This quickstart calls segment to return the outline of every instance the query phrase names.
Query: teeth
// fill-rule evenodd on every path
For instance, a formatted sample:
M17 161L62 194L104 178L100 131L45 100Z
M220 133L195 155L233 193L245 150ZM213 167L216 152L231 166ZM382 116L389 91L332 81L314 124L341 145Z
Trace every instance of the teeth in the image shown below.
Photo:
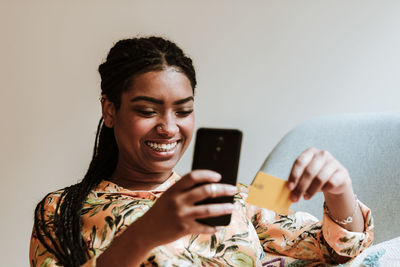
M164 152L172 150L177 144L177 142L172 143L168 144L163 144L147 141L146 144L150 147L155 150Z

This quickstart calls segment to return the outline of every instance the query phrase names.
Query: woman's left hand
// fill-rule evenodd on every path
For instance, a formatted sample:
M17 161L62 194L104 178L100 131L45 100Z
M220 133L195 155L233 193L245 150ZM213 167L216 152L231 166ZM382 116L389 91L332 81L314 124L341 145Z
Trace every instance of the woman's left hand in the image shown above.
M316 193L322 191L324 194L326 204L329 210L329 215L335 222L339 224L344 228L350 231L362 232L364 229L364 220L361 211L358 207L357 201L353 191L352 184L348 171L328 152L314 148L310 148L300 154L293 165L287 184L288 187L291 191L290 199L295 203L303 196L306 200L311 198ZM350 224L343 219L348 219L351 217Z
M302 196L307 200L314 196L318 192L322 191L326 195L339 195L352 190L351 180L348 172L329 152L313 148L309 148L298 156L294 163L286 186L292 191L290 197L293 202L297 202Z

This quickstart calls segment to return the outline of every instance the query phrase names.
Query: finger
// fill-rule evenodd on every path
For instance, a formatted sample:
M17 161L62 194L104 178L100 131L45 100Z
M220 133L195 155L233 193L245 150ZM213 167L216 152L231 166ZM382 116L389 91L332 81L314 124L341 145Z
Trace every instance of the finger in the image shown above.
M292 201L296 202L297 201L303 196L323 166L324 166L325 162L324 158L319 154L321 153L316 153L311 161L304 169L303 173L302 173L296 186L293 190L290 197Z
M221 179L221 175L218 173L214 171L208 170L194 170L184 176L174 185L171 188L172 191L177 191L181 192L189 189L194 187L195 185L203 183L213 183L217 182Z
M345 191L346 186L347 186L352 183L351 182L349 175L346 169L342 168L338 168L332 175L322 188L322 191L325 192L333 194L339 194Z
M203 205L193 206L190 210L186 215L187 218L200 219L204 218L215 217L230 214L233 212L234 206L232 203L222 203L218 204L209 204Z
M304 196L304 199L309 199L313 197L317 192L322 191L322 188L325 184L330 178L337 169L337 165L335 161L331 160L329 160L321 169L319 173L316 176L309 187Z
M237 192L237 187L228 184L210 183L211 184L207 184L196 187L182 194L183 201L185 201L185 203L190 203L192 204L208 198L213 198L225 196L232 196L236 194Z
M315 150L314 148L309 148L299 155L295 161L292 167L287 184L289 190L293 190L296 187L299 180L306 166L310 163L314 156Z
M193 231L192 234L210 234L210 235L215 233L224 227L220 226L209 226L201 223L197 223L192 227Z

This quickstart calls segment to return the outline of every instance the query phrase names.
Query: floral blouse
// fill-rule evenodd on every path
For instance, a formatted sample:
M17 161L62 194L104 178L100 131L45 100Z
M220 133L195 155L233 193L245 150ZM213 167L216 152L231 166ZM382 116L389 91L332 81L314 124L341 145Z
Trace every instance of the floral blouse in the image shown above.
M214 234L200 234L189 235L167 244L154 248L140 266L292 266L322 266L335 263L339 256L354 257L371 244L373 237L373 224L370 210L363 204L359 203L364 217L365 225L363 233L353 232L348 231L336 224L325 214L322 222L317 220L314 216L304 212L298 212L287 215L276 214L272 211L249 204L245 201L249 190L246 186L239 184L239 192L235 197L235 208L232 214L231 223ZM110 244L115 237L120 234L133 222L147 211L167 188L181 178L175 172L168 180L154 190L148 191L133 191L125 189L109 181L102 181L89 195L82 209L82 234L89 248L91 258L82 266L96 266L96 259ZM38 233L33 230L30 247L30 265L36 267L44 267L59 266L53 254L47 251L37 238ZM45 217L47 223L51 220L55 210L57 201L63 190L52 193L47 199Z

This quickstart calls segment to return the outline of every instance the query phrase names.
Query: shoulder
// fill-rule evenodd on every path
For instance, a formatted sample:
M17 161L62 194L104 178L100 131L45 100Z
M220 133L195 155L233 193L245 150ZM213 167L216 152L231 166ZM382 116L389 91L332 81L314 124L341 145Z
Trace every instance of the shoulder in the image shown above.
M65 191L65 189L59 189L59 190L52 192L48 193L42 200L46 205L50 206L54 205L55 201L56 203L64 193Z
M60 206L62 197L64 195L65 189L61 189L56 191L48 193L48 194L44 196L42 200L37 204L35 211L35 217L40 220L44 220L47 221L53 218L56 211L58 206Z
M42 199L37 205L34 214L34 223L31 240L31 251L34 247L38 249L38 246L47 248L51 247L51 243L48 237L55 238L54 227L54 219L57 209L60 205L60 200L64 192L64 188L47 194ZM35 250L35 255L37 252Z

